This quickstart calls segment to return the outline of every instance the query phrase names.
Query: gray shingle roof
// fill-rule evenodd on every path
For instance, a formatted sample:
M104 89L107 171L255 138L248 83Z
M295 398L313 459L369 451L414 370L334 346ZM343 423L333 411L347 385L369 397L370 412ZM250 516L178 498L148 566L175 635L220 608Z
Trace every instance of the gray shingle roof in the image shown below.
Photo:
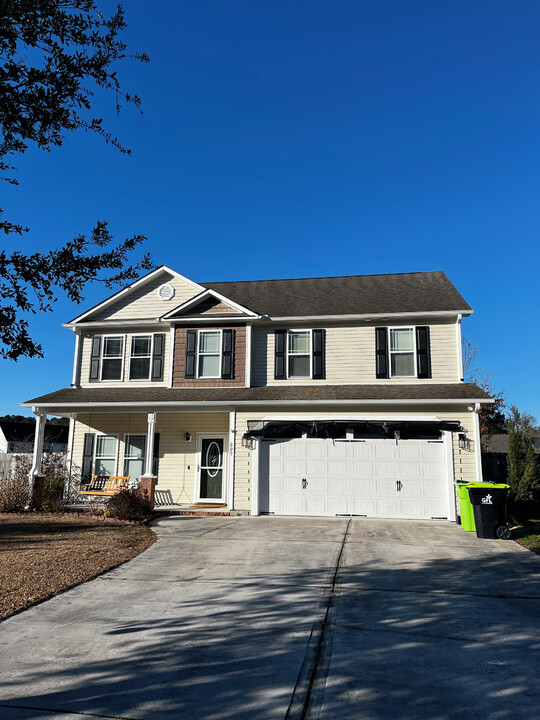
M79 389L65 388L28 401L24 405L42 406L52 404L65 405L94 403L115 405L117 403L137 403L156 406L164 402L194 402L211 405L220 402L231 403L277 401L304 401L308 403L335 401L406 400L416 401L427 400L489 400L489 395L473 383L437 384L418 384L407 385L396 384L364 385L271 386L242 388L172 388L156 387L118 388L87 388Z
M272 317L287 316L309 316L355 314L378 314L402 312L420 312L451 311L470 312L471 308L442 271L400 274L375 275L232 282L218 282L204 283L204 287L212 289L255 312Z

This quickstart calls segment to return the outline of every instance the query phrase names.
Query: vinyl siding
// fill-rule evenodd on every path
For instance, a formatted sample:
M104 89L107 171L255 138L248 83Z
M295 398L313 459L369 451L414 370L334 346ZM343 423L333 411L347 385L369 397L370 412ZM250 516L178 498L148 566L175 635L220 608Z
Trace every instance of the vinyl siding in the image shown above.
M169 364L170 327L162 324L159 329L155 327L130 328L125 333L121 329L95 333L97 335L123 335L125 339L124 367L123 380L117 381L89 382L92 341L94 334L86 333L81 334L80 347L81 366L80 375L80 387L124 387L128 385L136 386L147 385L162 387L168 385ZM132 335L156 334L161 333L165 335L164 359L163 381L158 382L129 380L129 371L131 339Z
M170 493L171 501L176 504L192 503L194 499L196 476L197 433L206 433L227 434L229 427L229 413L157 413L155 431L160 433L159 464L157 491ZM79 415L75 423L73 446L73 477L72 488L80 475L83 453L84 434L88 432L118 435L117 474L123 474L124 445L124 434L147 434L147 413L93 413ZM184 436L187 430L192 436L191 442L186 443Z
M274 357L275 341L274 328L253 328L252 339L252 385L256 386L289 384L294 385L338 384L417 383L436 383L459 382L459 377L455 323L429 323L430 333L432 379L405 378L379 379L375 378L375 324L357 325L337 325L326 327L326 380L314 380L307 378L294 378L283 380L274 380ZM411 327L410 323L402 326ZM417 322L417 326L425 323Z
M237 413L236 422L235 481L234 506L237 511L251 512L252 506L253 461L254 453L249 443L242 439L247 429L248 420L261 420L275 417L284 418L288 417L314 419L323 417L337 419L341 418L376 419L383 420L393 416L414 419L419 416L436 415L440 420L457 421L465 428L469 441L467 449L460 449L457 434L454 434L454 464L455 480L477 481L474 436L474 413L465 411L439 412L426 408L417 412L405 412L397 406L380 411L351 412L347 409L341 411L329 412L325 410L317 412L311 411L305 412L297 411L292 413L286 411Z
M201 292L187 283L167 274L164 274L147 283L144 283L101 310L87 317L85 321L139 319L153 319L168 313L188 300ZM175 295L170 301L162 301L157 294L158 288L164 284L169 284L175 288Z

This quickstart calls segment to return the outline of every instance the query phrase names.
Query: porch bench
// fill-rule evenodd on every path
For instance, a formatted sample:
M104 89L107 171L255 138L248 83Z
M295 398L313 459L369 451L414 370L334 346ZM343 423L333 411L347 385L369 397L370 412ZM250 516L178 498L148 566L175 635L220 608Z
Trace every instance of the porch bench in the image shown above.
M79 494L87 495L113 496L122 490L128 488L129 476L121 476L93 475L90 484L81 485L81 489L79 490Z

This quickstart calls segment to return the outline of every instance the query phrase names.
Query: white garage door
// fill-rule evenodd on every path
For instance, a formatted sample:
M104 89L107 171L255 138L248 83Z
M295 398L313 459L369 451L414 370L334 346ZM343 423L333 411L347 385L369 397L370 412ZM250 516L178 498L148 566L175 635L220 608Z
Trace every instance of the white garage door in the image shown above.
M394 440L384 439L346 442L318 439L260 441L260 511L283 515L333 516L342 514L363 515L370 517L431 519L448 517L448 499L443 442L423 440Z

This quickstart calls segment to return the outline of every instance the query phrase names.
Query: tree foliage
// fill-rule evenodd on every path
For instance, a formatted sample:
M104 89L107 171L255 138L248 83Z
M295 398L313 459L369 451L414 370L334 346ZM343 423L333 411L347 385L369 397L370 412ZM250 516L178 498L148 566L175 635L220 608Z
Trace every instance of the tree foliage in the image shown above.
M529 414L520 412L516 406L512 404L506 422L508 437L508 481L511 497L518 502L525 502L537 499L537 493L540 487L539 471L534 450L534 439L538 433L535 418Z
M493 404L483 404L479 413L480 432L484 442L489 446L489 440L492 435L496 433L505 431L505 397L503 392L499 392L494 389L492 385L492 372L484 372L477 364L478 345L473 346L470 342L463 340L462 346L463 354L463 368L465 381L475 383L490 395L494 400Z
M109 17L105 17L93 0L3 0L0 6L0 175L8 183L19 184L13 159L33 146L48 151L63 144L67 132L81 130L99 135L123 153L129 154L130 150L104 128L103 119L92 114L92 102L96 91L112 92L117 113L123 105L129 104L140 110L140 97L124 90L117 75L117 64L127 58L147 63L148 57L143 53L129 53L122 37L126 24L122 5ZM142 270L150 269L152 264L147 254L139 263L128 265L128 257L145 238L140 234L115 243L105 221L99 221L90 233L76 237L59 248L40 253L0 252L0 295L4 301L0 305L0 356L15 360L22 356L42 356L42 347L30 338L28 313L50 311L59 291L75 302L83 301L83 289L90 282L102 280L108 287L135 279ZM29 230L21 222L6 220L0 208L0 229L6 234L23 234Z

